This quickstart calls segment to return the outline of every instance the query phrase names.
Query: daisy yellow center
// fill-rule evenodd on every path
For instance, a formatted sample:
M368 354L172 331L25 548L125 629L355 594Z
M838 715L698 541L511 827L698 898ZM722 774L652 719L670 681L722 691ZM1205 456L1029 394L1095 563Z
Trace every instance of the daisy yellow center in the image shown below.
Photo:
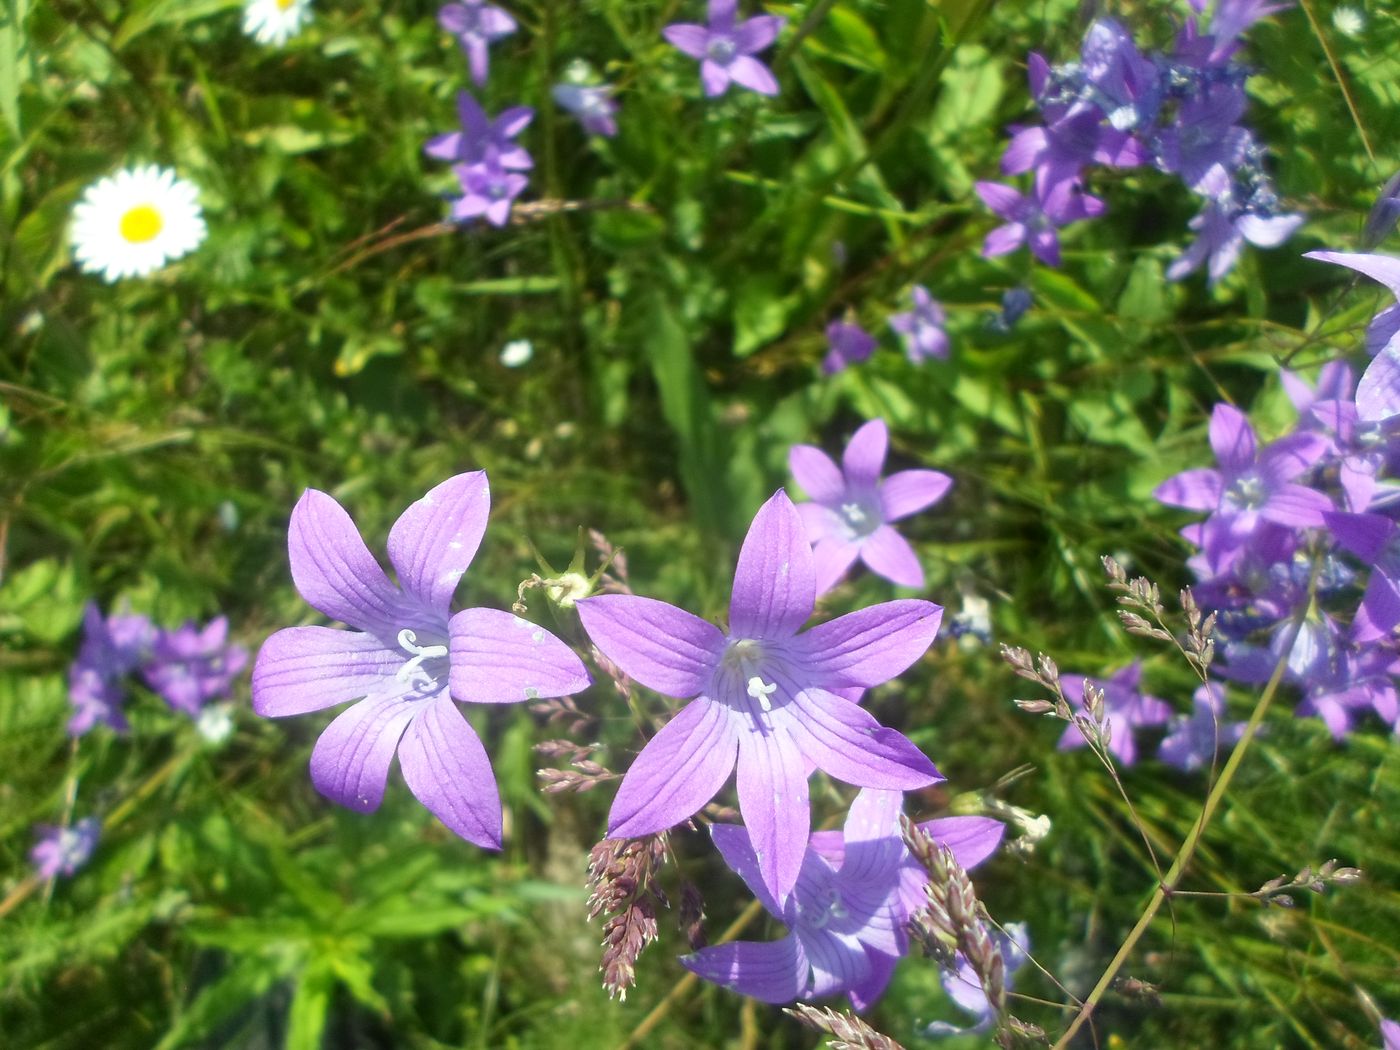
M297 0L276 0L276 4L279 10L285 11L293 7Z
M145 243L155 238L162 230L164 223L161 213L151 204L140 204L127 210L120 219L119 228L121 236L130 243Z

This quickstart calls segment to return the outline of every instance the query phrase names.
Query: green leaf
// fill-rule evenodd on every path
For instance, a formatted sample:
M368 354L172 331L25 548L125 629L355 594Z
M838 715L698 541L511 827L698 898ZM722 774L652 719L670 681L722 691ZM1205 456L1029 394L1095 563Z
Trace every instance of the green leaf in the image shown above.
M760 275L741 283L735 292L733 316L735 335L733 351L736 357L745 357L768 344L783 332L794 304L793 296L780 296L781 283L776 275Z
M22 632L38 640L52 644L60 642L69 636L82 620L84 602L78 593L77 576L72 564L44 558L11 575L0 589L0 634Z
M285 1046L287 1050L320 1050L331 996L336 984L336 975L326 956L315 958L303 973L291 1002Z

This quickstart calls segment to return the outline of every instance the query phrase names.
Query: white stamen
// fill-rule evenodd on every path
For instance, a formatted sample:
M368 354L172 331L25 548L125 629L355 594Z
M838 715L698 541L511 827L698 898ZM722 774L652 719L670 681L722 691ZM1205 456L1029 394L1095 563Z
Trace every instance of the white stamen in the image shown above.
M399 632L397 639L401 648L412 656L397 671L396 680L407 683L412 676L415 687L426 688L434 683L434 678L422 669L424 660L441 658L448 656L448 648L443 645L417 646L415 631L406 627Z
M772 705L769 696L775 692L777 688L776 684L765 683L761 678L755 676L750 678L747 684L747 694L752 698L757 700L762 710L766 712L772 710Z
M858 525L863 524L866 520L866 514L859 504L854 502L849 502L841 504L841 510L849 522L854 525Z

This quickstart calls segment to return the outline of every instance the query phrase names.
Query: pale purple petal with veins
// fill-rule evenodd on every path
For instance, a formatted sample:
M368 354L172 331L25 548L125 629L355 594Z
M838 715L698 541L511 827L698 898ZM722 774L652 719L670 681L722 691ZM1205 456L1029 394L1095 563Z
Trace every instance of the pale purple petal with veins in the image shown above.
M933 470L906 470L890 475L880 486L880 495L885 522L896 521L925 509L941 499L952 484L952 479L947 475Z
M880 725L876 719L861 707L821 689L811 688L797 692L792 698L790 710L797 716L788 723L787 729L802 754L817 767L835 778L856 786L881 789L908 790L923 787L942 779L932 762L901 733Z
M853 435L843 452L842 465L849 486L855 488L875 486L882 472L888 448L888 429L883 419L877 418L862 425Z
M511 613L483 608L462 610L449 620L450 683L453 697L464 702L491 703L515 703L535 699L571 695L588 687L589 679L581 660L568 645L540 626Z
M448 615L452 598L463 574L475 556L486 527L490 503L489 485L484 470L458 475L436 486L406 509L392 527L388 540L388 552L402 588L428 608L444 616Z
M375 635L314 626L281 629L268 638L258 653L252 677L253 709L264 717L284 717L324 709L389 689L408 655L400 648L390 648Z
M631 678L667 696L687 699L705 691L726 645L723 634L711 624L679 608L654 599L630 595L600 595L579 601L576 607L585 630L597 646Z
M755 517L745 538L736 567L730 607L730 629L733 636L752 638L785 638L795 633L811 615L815 604L815 591L812 555L801 520L786 493L780 490L767 500Z
M893 679L919 659L932 643L941 622L942 608L926 601L908 599L889 602L855 611L814 627L794 640L794 645L800 644L807 668L820 675L825 685L872 687Z
M399 746L400 766L408 787L423 805L457 835L483 848L501 848L502 818L500 798L491 765L481 741L446 693L424 704L407 729Z
M779 1004L790 1002L805 994L811 967L796 936L791 934L781 940L770 942L734 942L706 947L679 960L687 969L706 980L764 1002Z
M861 546L860 557L871 570L899 585L921 590L925 583L925 576L917 556L908 541L888 525L882 525L869 535Z
M790 448L788 456L789 468L795 479L811 499L819 503L839 502L845 490L845 480L841 470L825 452L818 448L808 445L795 445Z
M402 683L396 691L362 700L338 716L319 737L311 757L311 779L317 790L332 801L363 813L375 811L381 803L390 767L402 735L419 710L419 705L405 700L409 686Z
M740 756L737 765L737 784L740 812L755 848L762 880L776 899L784 902L796 880L802 861L810 828L810 811L807 777L798 744L779 727L749 726L739 739Z

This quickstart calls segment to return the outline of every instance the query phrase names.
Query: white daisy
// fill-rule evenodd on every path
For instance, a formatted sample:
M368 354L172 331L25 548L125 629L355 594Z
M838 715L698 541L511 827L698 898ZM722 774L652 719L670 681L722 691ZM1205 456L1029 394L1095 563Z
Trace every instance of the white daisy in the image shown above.
M289 39L300 32L304 24L310 20L310 0L249 0L244 9L243 22L243 31L260 43L280 47Z
M123 277L145 275L194 249L204 240L207 230L197 198L197 188L191 183L178 178L173 170L153 165L121 171L90 186L74 209L71 235L76 259L82 271L100 273L109 283Z

